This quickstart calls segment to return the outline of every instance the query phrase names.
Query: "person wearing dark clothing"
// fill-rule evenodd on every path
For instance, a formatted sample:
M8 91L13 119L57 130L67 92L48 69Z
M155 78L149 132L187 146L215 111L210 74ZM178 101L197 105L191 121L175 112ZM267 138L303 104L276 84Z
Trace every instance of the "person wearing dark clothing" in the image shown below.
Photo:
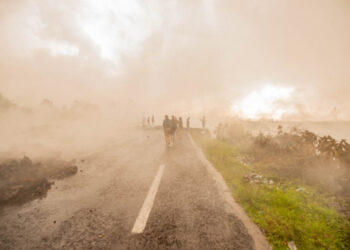
M151 122L152 122L152 126L154 126L155 120L154 115L152 115Z
M165 118L163 122L163 128L164 132L165 140L167 146L170 146L171 141L172 125L173 127L172 122L169 118L168 115L165 115Z
M178 127L182 129L183 127L183 122L182 117L179 117L178 123Z
M183 122L182 117L179 117L178 122L178 127L177 132L178 130L177 134L180 139L181 139L182 135L183 127Z
M175 136L177 128L177 121L174 115L173 114L171 121L171 145L173 145L175 141Z
M202 128L205 129L206 123L206 119L204 115L203 118L201 120L202 124Z

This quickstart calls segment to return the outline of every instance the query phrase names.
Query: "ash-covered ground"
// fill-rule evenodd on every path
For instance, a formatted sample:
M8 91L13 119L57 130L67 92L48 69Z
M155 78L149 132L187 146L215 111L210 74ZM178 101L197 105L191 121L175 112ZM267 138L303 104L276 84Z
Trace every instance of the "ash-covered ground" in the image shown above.
M13 159L3 160L0 164L0 209L8 205L19 205L37 198L42 198L46 196L46 194L55 180L76 174L78 169L74 164L74 162L68 162L53 160L46 160L42 162L34 162L26 156L21 159Z

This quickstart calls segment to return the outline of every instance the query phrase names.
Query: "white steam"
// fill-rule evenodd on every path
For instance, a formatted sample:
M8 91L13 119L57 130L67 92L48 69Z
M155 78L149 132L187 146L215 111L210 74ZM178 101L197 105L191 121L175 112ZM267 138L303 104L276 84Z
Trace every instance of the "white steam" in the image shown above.
M295 90L294 87L290 87L269 84L257 90L252 92L241 100L234 104L233 103L232 109L239 117L247 119L263 119L261 118L278 120L282 118L283 115L287 114L291 114L295 113L295 109L291 101Z

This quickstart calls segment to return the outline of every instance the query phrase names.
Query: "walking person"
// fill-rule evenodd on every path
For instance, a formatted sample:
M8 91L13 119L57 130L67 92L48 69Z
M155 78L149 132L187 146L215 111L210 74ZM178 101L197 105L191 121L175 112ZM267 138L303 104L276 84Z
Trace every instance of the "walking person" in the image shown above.
M202 128L205 129L206 123L206 119L204 115L202 119L200 119L200 120L202 124Z
M190 127L190 118L189 116L186 120L186 128L189 129Z
M178 124L178 130L177 128L178 133L177 133L179 138L181 139L182 135L183 127L183 122L182 117L179 117Z
M167 146L169 147L171 143L171 136L172 126L172 122L166 114L163 122L163 127L165 139L166 145Z
M171 140L171 146L173 146L175 141L175 137L177 128L177 123L178 123L174 115L172 115L171 124L171 132L170 136Z
M152 115L151 122L152 122L152 126L154 126L155 120L154 115Z

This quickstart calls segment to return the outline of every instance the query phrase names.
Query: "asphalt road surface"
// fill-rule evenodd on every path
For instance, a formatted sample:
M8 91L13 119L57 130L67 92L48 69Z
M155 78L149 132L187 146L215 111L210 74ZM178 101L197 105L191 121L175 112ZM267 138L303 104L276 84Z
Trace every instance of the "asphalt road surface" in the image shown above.
M227 203L216 186L212 175L198 155L195 147L186 133L176 140L174 147L166 148L161 130L135 130L125 134L113 144L89 155L77 158L79 171L77 175L56 182L49 191L46 197L40 200L36 200L18 207L8 207L0 213L0 249L145 249L264 249L257 242L254 234L249 233L246 224L242 222L241 215L227 210Z

